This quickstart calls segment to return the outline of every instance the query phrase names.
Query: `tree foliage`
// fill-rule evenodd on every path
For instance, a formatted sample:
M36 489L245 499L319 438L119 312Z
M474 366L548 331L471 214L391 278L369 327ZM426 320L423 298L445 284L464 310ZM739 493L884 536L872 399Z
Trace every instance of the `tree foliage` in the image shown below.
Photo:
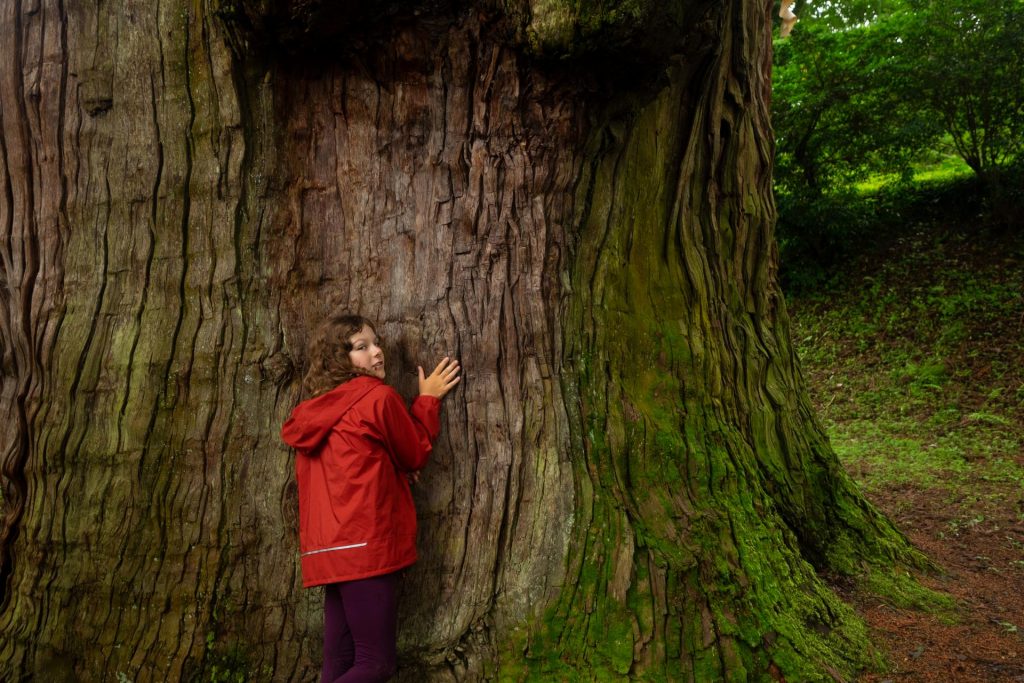
M950 146L984 182L1020 158L1024 118L1024 34L1018 30L1024 19L1024 3L1020 0L968 0L962 3L941 3L934 0L897 0L886 2L829 3L817 13L810 12L790 40L777 41L774 80L774 109L778 148L777 181L781 191L817 196L824 190L847 184L853 177L876 171L907 173L911 161L924 150Z
M910 0L906 9L893 17L894 33L903 37L893 60L904 97L920 102L920 109L936 121L959 155L983 181L988 181L1020 156L1024 139L1024 30L1024 3L1020 0L966 0L955 3L940 3L933 0Z
M913 154L938 131L903 97L891 79L891 58L886 48L890 40L889 27L870 23L836 30L826 22L817 24L810 22L788 40L777 43L774 83L774 118L778 144L777 183L782 189L799 194L819 195L826 189L846 184L855 176L874 170L904 168Z

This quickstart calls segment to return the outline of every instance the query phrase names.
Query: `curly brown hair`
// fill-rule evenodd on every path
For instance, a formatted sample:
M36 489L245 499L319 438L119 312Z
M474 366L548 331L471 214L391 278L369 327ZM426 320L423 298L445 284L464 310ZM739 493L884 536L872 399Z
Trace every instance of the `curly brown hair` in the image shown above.
M333 314L316 328L309 342L307 356L309 367L303 379L303 393L309 398L314 398L357 376L368 374L363 370L352 365L349 354L352 349L350 338L361 331L364 326L368 326L376 332L374 323L363 316L347 313Z

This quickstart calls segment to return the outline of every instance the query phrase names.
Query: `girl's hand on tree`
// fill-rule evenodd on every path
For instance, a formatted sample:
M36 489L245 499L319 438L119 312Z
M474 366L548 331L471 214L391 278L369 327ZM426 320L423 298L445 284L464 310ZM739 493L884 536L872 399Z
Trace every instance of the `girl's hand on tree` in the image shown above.
M460 367L458 361L445 357L440 362L429 376L425 377L423 368L418 365L419 383L419 394L435 397L439 399L443 398L461 379L459 375Z

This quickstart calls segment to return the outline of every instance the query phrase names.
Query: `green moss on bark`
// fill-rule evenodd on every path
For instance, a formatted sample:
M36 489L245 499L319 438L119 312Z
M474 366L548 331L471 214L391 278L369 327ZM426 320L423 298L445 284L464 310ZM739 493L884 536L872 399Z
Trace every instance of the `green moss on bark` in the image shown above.
M767 180L768 148L758 143L757 104L737 102L717 86L728 78L729 62L716 60L703 76L683 68L674 70L672 85L628 123L604 127L591 144L593 164L580 186L579 231L566 316L564 393L579 411L571 415L578 500L573 550L561 599L532 626L523 646L527 662L519 677L635 678L653 680L836 680L876 663L862 620L821 581L815 568L851 573L921 560L895 529L866 503L843 472L811 414L788 338L788 324L774 278L773 209ZM704 93L695 107L692 92Z
M530 5L530 18L527 28L531 46L537 53L548 54L569 55L578 52L587 44L614 35L625 36L634 34L642 30L647 22L664 3L658 3L651 0L626 0L622 2L570 2L566 0L534 0Z

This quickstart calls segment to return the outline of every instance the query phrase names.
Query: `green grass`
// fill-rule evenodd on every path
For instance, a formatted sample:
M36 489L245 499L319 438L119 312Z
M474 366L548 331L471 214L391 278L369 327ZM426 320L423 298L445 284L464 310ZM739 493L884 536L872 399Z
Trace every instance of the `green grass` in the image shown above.
M962 158L956 155L944 155L934 161L922 163L915 167L914 182L920 183L943 182L972 175L973 171L967 165Z
M927 157L912 165L912 175L911 182L918 185L936 183L943 183L972 176L973 172L960 156L954 154L942 153L935 151ZM886 186L901 182L901 175L893 173L879 173L868 176L852 185L857 191L866 193L875 192Z
M987 237L970 231L933 228L907 232L882 253L866 254L837 275L825 289L791 298L795 336L812 395L833 445L843 463L868 491L906 487L939 490L954 500L967 500L980 482L1005 485L1019 492L1024 485L1024 242L1020 236Z

